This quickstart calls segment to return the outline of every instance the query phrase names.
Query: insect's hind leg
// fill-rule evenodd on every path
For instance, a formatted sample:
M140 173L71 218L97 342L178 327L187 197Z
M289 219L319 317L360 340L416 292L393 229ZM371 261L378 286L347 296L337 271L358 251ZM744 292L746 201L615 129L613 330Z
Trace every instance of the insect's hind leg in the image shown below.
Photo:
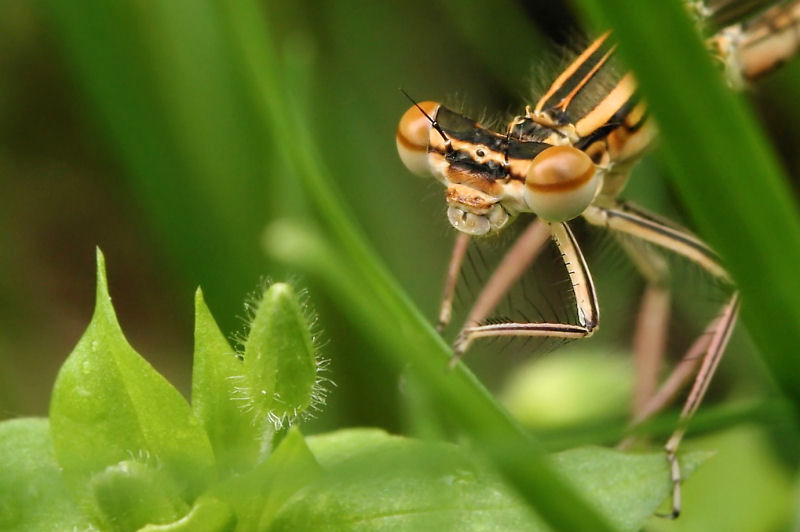
M701 336L690 349L659 391L643 408L638 421L642 421L668 404L680 390L683 379L691 376L701 355L702 362L681 413L679 426L665 445L673 487L672 512L664 517L674 518L679 515L681 506L681 472L676 454L689 422L701 403L726 347L738 315L739 297L736 291L722 310L721 314L707 329L708 335ZM698 264L723 283L731 284L730 277L717 256L708 246L685 229L665 223L653 215L623 203L609 207L592 206L584 212L584 218L590 223L608 228L619 233L632 236L674 252Z
M739 296L736 292L730 299L719 318L716 329L711 337L701 366L680 416L679 426L673 433L665 445L673 487L672 513L662 517L675 518L680 514L681 508L680 492L681 474L677 456L677 451L685 433L689 422L699 407L725 350L737 319L739 307Z
M669 268L662 254L646 244L642 245L635 241L615 235L621 246L646 281L646 285L639 309L633 340L635 379L632 407L632 419L637 419L658 388L659 374L663 361L666 348L668 327L670 316Z

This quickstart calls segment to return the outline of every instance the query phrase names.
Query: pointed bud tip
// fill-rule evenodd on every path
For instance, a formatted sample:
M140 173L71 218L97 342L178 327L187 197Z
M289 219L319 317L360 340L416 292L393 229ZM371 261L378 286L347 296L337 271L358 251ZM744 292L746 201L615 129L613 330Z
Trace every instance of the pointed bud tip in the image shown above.
M92 321L102 318L102 322L109 324L121 334L121 329L118 322L109 291L105 258L99 247L96 247L96 290L95 307Z
M99 246L96 249L96 307L98 308L102 305L107 303L110 304L110 296L108 286L106 267L105 258L103 253Z
M101 279L105 281L106 277L106 271L105 258L101 249L98 245L96 248L96 268L98 283Z
M287 283L280 282L276 282L269 286L265 293L265 297L275 300L287 297L294 298L295 294L293 288Z

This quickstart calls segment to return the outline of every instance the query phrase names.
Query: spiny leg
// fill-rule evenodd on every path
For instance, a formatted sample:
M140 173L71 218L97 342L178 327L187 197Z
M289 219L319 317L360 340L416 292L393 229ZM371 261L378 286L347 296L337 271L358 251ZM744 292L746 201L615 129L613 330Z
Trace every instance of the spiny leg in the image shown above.
M456 238L448 268L445 282L437 325L437 331L441 333L449 323L452 315L452 303L457 282L463 261L471 240L471 236L465 233L459 232Z
M477 325L478 321L468 321L455 341L451 367L459 360L474 339L482 337L505 336L537 336L544 337L577 338L590 336L596 328L599 318L599 312L596 295L592 280L581 251L573 234L566 223L537 222L542 224L556 242L568 272L573 291L576 297L576 307L579 324L557 323L523 323L519 322L482 325ZM485 296L485 303L477 302L470 315L470 320L478 316L482 320L512 283L532 261L536 254L522 252L525 247L515 245L495 272L489 283L497 279L497 285L490 288L488 284L480 296ZM526 232L539 237L540 229L533 224ZM535 244L536 253L544 244L532 238L530 244ZM527 258L526 262L517 262L515 258ZM511 255L519 249L519 256Z
M721 312L706 328L703 334L697 337L670 374L657 391L648 400L634 416L631 422L631 427L636 427L661 411L671 404L697 373L704 356L708 349L712 338L723 325L724 312ZM623 440L617 445L617 449L629 449L638 438L632 435Z
M671 467L671 478L673 485L673 491L672 512L664 517L675 518L680 514L681 506L680 491L681 475L679 463L677 457L677 450L687 429L688 424L700 405L712 378L715 373L731 335L738 315L739 305L739 295L735 293L726 306L720 320L720 326L712 337L701 366L680 416L679 426L673 433L665 446L668 461Z
M703 334L697 337L695 341L690 347L658 390L641 409L631 422L633 426L638 425L660 412L674 401L682 390L686 387L698 370L703 358L709 347L711 339L722 324L723 313L721 314L707 326Z
M738 314L738 293L734 293L718 320L709 328L713 331L707 342L702 336L693 346L673 373L674 377L668 378L663 389L669 385L667 393L657 393L660 402L677 393L679 381L683 380L687 366L694 365L690 356L695 351L703 354L701 366L697 374L681 414L679 427L670 438L665 446L673 485L672 512L665 517L674 518L679 515L681 506L680 493L681 476L677 453L678 448L689 422L702 401L728 342ZM707 245L684 229L666 224L654 216L622 203L610 208L591 206L584 212L584 218L590 223L608 228L623 234L627 234L668 249L693 261L724 282L731 283L728 273L722 266L717 256ZM651 414L657 411L653 406L664 407L666 401L642 408Z
M604 207L592 205L584 211L583 216L589 223L606 228L622 234L626 234L661 247L684 257L696 263L722 282L733 285L729 275L722 265L718 255L701 240L686 230L641 209L620 202L611 207Z

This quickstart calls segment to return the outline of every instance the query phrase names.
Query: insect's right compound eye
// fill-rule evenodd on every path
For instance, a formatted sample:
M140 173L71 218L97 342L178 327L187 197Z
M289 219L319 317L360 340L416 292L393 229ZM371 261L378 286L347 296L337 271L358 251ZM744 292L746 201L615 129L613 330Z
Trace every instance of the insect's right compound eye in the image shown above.
M584 152L572 146L552 146L539 153L532 161L527 172L524 194L525 201L533 213L548 221L567 221L581 214L592 202L602 181L591 158Z
M415 174L424 175L432 173L428 162L428 148L430 132L432 128L431 119L435 120L436 114L439 108L439 102L425 101L409 108L401 118L396 135L396 142L398 153L405 166Z

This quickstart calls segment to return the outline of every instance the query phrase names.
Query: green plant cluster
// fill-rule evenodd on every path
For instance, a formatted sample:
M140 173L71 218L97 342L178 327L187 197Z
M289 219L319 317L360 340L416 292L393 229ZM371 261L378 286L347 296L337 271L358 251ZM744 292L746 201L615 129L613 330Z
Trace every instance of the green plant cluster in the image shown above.
M195 303L195 344L191 404L129 345L121 331L109 296L103 256L98 250L96 307L91 323L60 371L54 387L49 419L17 419L0 423L0 452L6 464L0 475L0 527L4 530L220 531L239 530L548 530L545 524L482 460L455 445L392 436L379 429L350 429L306 438L290 425L324 402L319 373L320 363L303 309L290 285L279 283L269 286L255 303L242 352L236 352L224 338L198 290ZM620 530L637 530L670 492L663 455L628 455L598 448L568 450L555 456L557 467ZM686 475L706 458L699 452L686 458Z

